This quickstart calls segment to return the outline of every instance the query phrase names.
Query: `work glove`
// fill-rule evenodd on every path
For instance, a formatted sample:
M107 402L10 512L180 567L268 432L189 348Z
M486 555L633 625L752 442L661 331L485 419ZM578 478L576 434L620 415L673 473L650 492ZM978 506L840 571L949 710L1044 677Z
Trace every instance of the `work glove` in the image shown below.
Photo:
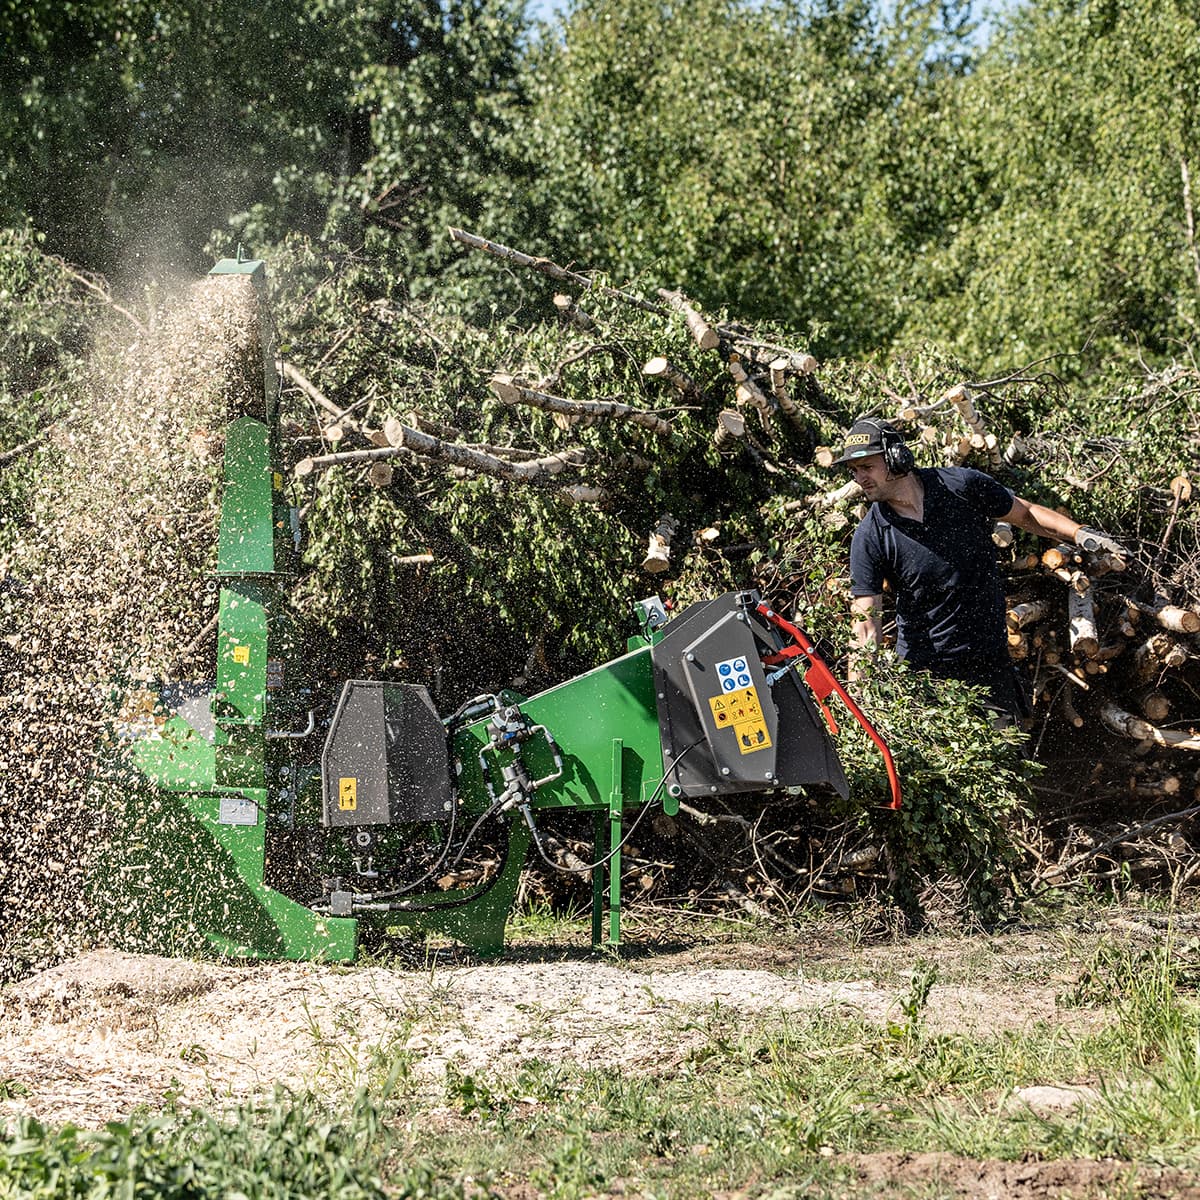
M1106 533L1091 527L1081 526L1074 536L1075 544L1086 552L1096 554L1103 554L1124 561L1129 560L1130 554L1126 547Z

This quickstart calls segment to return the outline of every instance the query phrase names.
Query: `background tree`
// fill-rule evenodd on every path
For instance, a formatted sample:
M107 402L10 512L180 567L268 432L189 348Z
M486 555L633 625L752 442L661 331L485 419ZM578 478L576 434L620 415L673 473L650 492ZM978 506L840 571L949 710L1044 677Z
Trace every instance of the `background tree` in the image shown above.
M896 112L887 169L890 187L926 215L928 238L910 241L911 302L905 314L903 337L931 334L985 370L1054 354L1082 356L1060 366L1079 374L1112 354L1167 356L1195 336L1200 274L1192 177L1196 171L1197 97L1193 82L1200 64L1200 19L1190 3L1094 2L1023 6L1000 28L975 70L963 77L937 80Z

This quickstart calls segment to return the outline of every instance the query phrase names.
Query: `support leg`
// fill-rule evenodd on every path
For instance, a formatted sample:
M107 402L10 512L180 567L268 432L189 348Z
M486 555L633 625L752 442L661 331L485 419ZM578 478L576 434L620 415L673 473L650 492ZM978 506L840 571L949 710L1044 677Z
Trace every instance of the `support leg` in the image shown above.
M591 939L593 949L597 949L603 944L603 920L605 893L605 872L602 866L592 870L592 922ZM606 851L601 848L607 843L608 819L604 811L594 812L593 828L593 852L592 861L599 862Z
M623 739L613 739L613 782L610 794L609 817L609 844L608 881L609 903L609 946L615 949L621 945L620 923L621 907L621 850L623 803L622 778Z

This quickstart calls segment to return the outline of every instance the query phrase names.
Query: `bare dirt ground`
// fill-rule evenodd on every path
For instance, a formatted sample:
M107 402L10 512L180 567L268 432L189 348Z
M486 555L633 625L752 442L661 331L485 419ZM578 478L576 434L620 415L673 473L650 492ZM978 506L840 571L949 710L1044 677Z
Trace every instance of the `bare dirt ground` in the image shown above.
M277 1084L324 1090L357 1084L378 1061L378 1053L408 1052L416 1088L443 1096L447 1064L468 1071L534 1058L620 1065L627 1071L662 1072L706 1036L701 1017L716 1006L728 1016L837 1012L881 1023L895 1018L914 962L923 960L939 967L924 1018L933 1031L1020 1030L1041 1021L1084 1030L1108 1020L1103 1011L1064 1007L1057 1001L1090 948L1115 939L1150 942L1161 935L1160 917L1112 911L1104 919L1072 927L1074 969L1065 959L1063 929L1028 929L990 936L930 936L861 946L849 930L817 926L791 941L747 941L731 936L675 942L652 938L619 961L595 958L577 947L517 944L503 961L483 965L452 949L394 963L346 968L308 964L237 964L172 960L99 949L10 986L0 996L0 1121L24 1112L48 1123L98 1127L143 1105L155 1110L171 1099L213 1108L269 1092ZM1200 1196L1200 1179L1111 1163L983 1163L941 1155L884 1154L853 1158L865 1195L893 1188L899 1179L946 1196L1038 1198L1087 1195ZM1031 1088L1028 1102L1050 1111L1077 1103L1076 1090Z

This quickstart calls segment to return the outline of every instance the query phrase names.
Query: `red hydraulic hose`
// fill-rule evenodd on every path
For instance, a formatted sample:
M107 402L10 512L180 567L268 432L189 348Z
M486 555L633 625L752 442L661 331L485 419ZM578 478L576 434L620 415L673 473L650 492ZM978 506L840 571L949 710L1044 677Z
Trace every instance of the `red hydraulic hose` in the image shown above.
M758 613L792 639L794 644L762 659L770 666L804 655L809 664L804 677L806 683L813 692L832 731L837 732L836 722L826 702L829 695L835 692L881 752L888 776L891 798L887 807L894 810L901 808L901 787L892 755L888 746L858 705L833 675L826 664L817 654L810 640L801 628L785 619L761 602L757 607Z

